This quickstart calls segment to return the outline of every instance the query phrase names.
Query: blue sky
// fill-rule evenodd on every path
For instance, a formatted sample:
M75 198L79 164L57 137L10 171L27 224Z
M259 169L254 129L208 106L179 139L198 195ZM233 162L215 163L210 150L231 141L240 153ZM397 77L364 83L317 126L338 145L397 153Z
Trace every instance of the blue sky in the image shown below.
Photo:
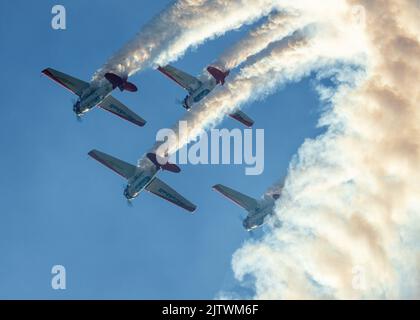
M0 75L2 103L0 134L1 157L0 164L0 298L83 299L87 298L146 299L211 299L221 290L247 292L234 281L230 263L233 252L249 237L237 218L243 211L211 190L211 186L217 183L226 184L257 198L271 185L286 174L290 160L304 140L320 133L316 126L319 110L319 101L309 78L289 85L262 101L246 106L245 110L255 121L255 128L265 128L265 170L261 176L245 176L243 165L184 165L180 174L162 173L159 177L199 206L196 213L191 215L151 194L142 193L129 208L122 194L125 181L87 156L89 150L96 148L133 163L154 144L156 132L161 128L170 128L186 111L174 102L185 96L185 92L155 70L144 70L130 79L139 86L139 93L115 93L116 97L149 121L145 127L139 128L101 110L93 110L79 123L72 112L71 94L42 75L40 70L49 66L86 80L115 52L136 34L144 24L167 5L169 1L100 0L88 1L60 1L67 8L67 31L55 31L50 27L52 1L19 1L0 1L0 26L2 71ZM247 26L190 51L174 65L196 75L228 47L247 33ZM67 290L51 289L51 267L57 264L65 265L67 273ZM228 118L218 128L241 128L239 124Z

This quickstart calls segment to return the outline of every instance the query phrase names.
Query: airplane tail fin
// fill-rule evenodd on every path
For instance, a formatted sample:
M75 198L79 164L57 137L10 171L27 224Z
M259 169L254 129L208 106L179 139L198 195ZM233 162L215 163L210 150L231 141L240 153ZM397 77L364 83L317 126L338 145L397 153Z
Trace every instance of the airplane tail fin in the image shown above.
M216 79L218 85L219 83L223 85L224 85L225 82L225 78L229 75L230 71L228 70L225 72L222 71L214 67L211 66L207 67L207 71Z
M249 212L254 210L257 209L258 205L258 201L255 199L250 197L230 188L220 184L216 184L218 185L213 186L213 189L219 192L223 195L231 200L235 203L243 208Z
M120 90L120 91L124 91L125 90L130 92L134 92L138 91L138 88L132 83L127 81L127 78L123 78L113 73L107 73L106 72L105 77L112 85L114 90L117 86Z
M101 152L97 150L92 150L87 154L90 156L101 163L115 172L128 180L130 178L135 174L137 167L135 166L113 157L105 153Z

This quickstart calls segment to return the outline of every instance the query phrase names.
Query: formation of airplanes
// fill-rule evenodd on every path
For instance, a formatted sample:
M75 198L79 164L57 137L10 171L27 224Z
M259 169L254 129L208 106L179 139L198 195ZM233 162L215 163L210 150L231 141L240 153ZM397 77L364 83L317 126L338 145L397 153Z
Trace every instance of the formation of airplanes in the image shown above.
M137 165L128 163L98 150L91 150L88 155L126 179L127 183L123 195L130 202L144 190L156 195L190 212L194 212L198 207L185 198L161 180L156 177L160 170L178 173L182 170L175 164L169 162L167 158L162 158L154 153L148 153L138 161ZM112 91L117 88L121 91L135 92L139 90L136 85L128 81L128 77L109 72L104 74L104 78L99 81L89 83L52 68L45 68L42 73L66 88L78 97L73 106L73 110L79 120L86 113L97 106L141 127L147 124L145 120L111 95ZM182 100L182 106L189 111L195 104L201 101L219 85L224 85L230 70L223 71L213 66L206 67L207 73L198 78L191 75L172 66L168 65L163 67L158 67L158 70L173 80L187 91L188 95ZM246 210L249 214L243 221L243 225L246 230L250 231L264 224L269 216L273 215L275 201L280 198L281 194L277 193L259 200L250 197L223 185L217 184L213 188ZM228 115L250 128L255 122L242 111L237 111Z

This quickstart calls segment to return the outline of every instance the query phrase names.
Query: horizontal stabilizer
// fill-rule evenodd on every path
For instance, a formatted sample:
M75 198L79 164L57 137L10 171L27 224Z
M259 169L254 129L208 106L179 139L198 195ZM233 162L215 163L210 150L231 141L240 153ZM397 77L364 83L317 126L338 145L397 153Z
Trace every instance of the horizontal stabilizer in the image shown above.
M256 210L258 206L258 202L256 199L252 198L232 189L223 185L219 184L213 186L213 190L214 189L240 206L249 212Z
M158 156L154 153L148 153L147 156L150 161L159 169L165 170L168 171L175 173L179 173L181 170L177 165L172 163L168 162L166 158L162 158Z
M138 88L133 83L129 82L128 82L126 77L123 78L113 73L107 73L103 76L112 84L114 90L117 86L121 91L127 90L126 91L134 92L138 91Z
M225 78L229 75L230 71L229 70L225 72L222 71L214 67L210 66L208 68L207 66L207 71L216 79L216 83L219 84L219 83L223 85L224 85L225 81Z
M159 179L155 177L146 187L145 189L150 192L174 204L179 206L184 209L190 212L195 212L196 206L182 196L169 186Z
M248 127L252 127L254 123L254 121L248 116L243 112L238 110L238 111L235 112L231 114L229 114L230 117L240 122L246 126Z
M90 156L101 163L117 173L118 174L127 179L131 178L135 174L137 167L135 166L113 157L97 150L93 150L88 153L89 157Z
M138 91L138 90L137 86L130 82L127 81L123 83L122 88L122 89L120 88L121 92L122 91L126 90L124 91L134 92Z
M71 76L64 73L51 68L46 68L41 72L53 80L72 92L73 93L79 96L81 96L84 90L89 87L89 83L86 82Z
M192 92L201 86L201 82L195 77L189 74L169 65L168 65L164 67L158 67L158 70L167 76L189 92Z
M147 122L142 118L132 111L122 103L110 95L104 99L98 106L105 110L106 110L118 116L139 126L144 126Z

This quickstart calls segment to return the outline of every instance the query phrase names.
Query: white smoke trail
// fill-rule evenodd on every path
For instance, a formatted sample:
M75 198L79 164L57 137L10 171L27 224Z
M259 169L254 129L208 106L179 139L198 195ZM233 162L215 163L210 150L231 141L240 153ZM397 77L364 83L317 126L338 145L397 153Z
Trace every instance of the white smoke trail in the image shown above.
M295 31L309 24L313 21L311 17L302 15L295 12L277 11L276 13L270 14L266 22L261 23L249 32L237 43L230 47L214 62L211 65L223 70L231 70L239 66L251 57L257 55L274 43L289 36ZM205 68L199 78L200 79L207 80L211 77Z
M109 72L130 76L143 68L158 65L164 65L179 58L188 48L196 46L208 39L223 35L227 31L236 29L247 23L251 23L261 17L267 15L279 5L279 0L253 0L252 2L244 0L234 0L230 1L220 0L178 0L158 15L139 32L137 36L112 57L107 63L94 74L92 81L102 81L104 73Z
M202 102L195 107L183 120L188 123L188 131L182 130L177 137L177 141L165 149L170 156L190 142L200 136L208 129L218 124L230 113L245 103L260 97L285 80L285 77L280 74L280 69L284 72L283 75L288 73L286 64L271 65L271 69L264 61L270 60L267 56L266 59L261 59L256 63L242 69L240 73L232 79L222 88L217 88ZM279 62L284 58L297 63L303 53L299 50L303 45L292 43L295 45L281 44L271 51L271 54L275 54ZM261 74L253 74L247 71L253 67L265 69ZM178 132L178 126L176 126L173 131Z
M257 54L268 47L272 43L280 40L290 35L295 31L310 23L311 21L309 16L303 16L296 12L288 12L282 11L280 12L276 12L270 15L267 21L258 26L249 32L246 36L233 46L226 50L213 65L218 67L223 70L229 70L237 67L247 60L248 58Z
M362 52L363 45L363 37L356 38L359 27L353 23L344 26L340 21L353 19L342 5L337 5L338 1L327 1L336 11L328 18L328 24L322 23L307 29L304 33L309 35L309 39L305 39L303 32L295 34L288 43L280 41L257 60L243 67L240 72L223 87L215 90L185 118L189 127L189 132L181 132L176 143L172 144L166 151L171 155L194 139L198 137L208 128L216 125L228 114L247 103L261 98L273 91L283 84L289 81L297 80L311 72L315 68L334 63L339 59L350 59L354 61L361 58L356 53ZM312 33L322 34L322 45L316 45ZM302 10L300 21L309 21L306 17L309 13ZM302 2L293 2L290 8L295 9L297 4L302 6ZM331 31L330 24L340 26ZM313 12L310 12L312 18L316 16ZM321 40L316 38L317 43Z
M328 127L328 131L317 139L305 142L290 167L283 198L278 203L276 213L283 223L281 228L269 228L262 240L247 243L234 254L233 266L236 277L241 280L247 275L252 275L256 298L282 299L293 298L420 298L419 286L420 254L420 172L418 168L420 161L420 110L418 104L420 93L418 82L420 75L420 46L419 21L411 18L420 15L414 1L349 1L348 12L355 9L351 5L361 5L366 14L365 39L369 64L362 74L350 68L338 68L335 79L338 85L336 90L319 87L321 97L331 105L319 123ZM326 11L333 9L323 3L316 3ZM321 40L315 45L324 46Z

